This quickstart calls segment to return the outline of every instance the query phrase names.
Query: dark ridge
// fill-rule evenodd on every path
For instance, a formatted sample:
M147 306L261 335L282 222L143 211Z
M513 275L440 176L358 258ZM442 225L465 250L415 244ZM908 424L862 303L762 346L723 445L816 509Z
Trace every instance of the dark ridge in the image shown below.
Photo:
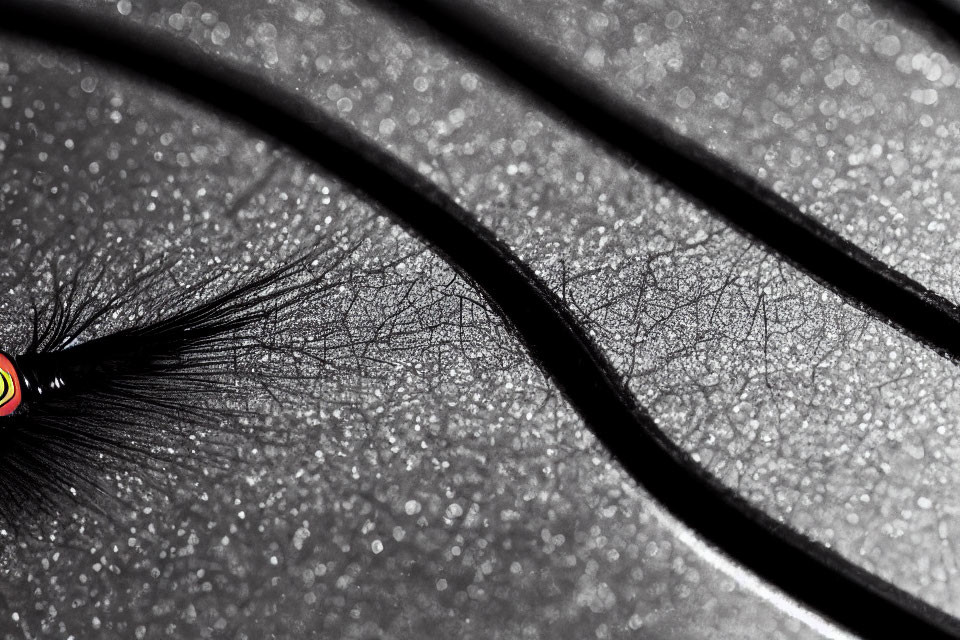
M472 2L447 0L367 0L396 19L429 28L455 48L523 92L535 97L575 127L589 133L612 151L626 157L700 202L703 206L853 304L954 361L960 361L960 307L893 268L809 216L763 183L699 144L680 135L580 71L560 62L549 50ZM943 0L924 0L930 18L951 17L954 35L960 27L957 9L947 9Z
M0 30L70 48L164 85L291 147L389 211L395 219L428 243L481 290L603 443L645 489L680 520L739 563L801 603L850 631L871 638L905 637L960 638L960 621L868 572L829 549L780 524L719 484L658 429L566 306L505 245L446 194L415 171L303 98L191 48L189 44L101 15L92 15L64 6L53 8L37 0L3 0L0 4Z

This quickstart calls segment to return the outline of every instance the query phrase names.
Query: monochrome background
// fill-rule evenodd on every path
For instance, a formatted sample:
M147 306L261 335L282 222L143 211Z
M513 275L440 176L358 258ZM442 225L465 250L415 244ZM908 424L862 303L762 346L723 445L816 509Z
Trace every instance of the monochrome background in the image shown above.
M176 468L144 487L125 477L110 480L123 505L101 514L78 508L37 538L5 543L0 572L1 638L549 638L785 638L845 636L708 548L645 494L599 444L483 298L439 257L368 203L298 156L165 90L63 51L6 37L0 43L0 232L0 344L16 344L28 329L25 300L49 292L51 265L110 261L111 286L120 286L131 264L172 255L171 288L215 266L276 265L302 248L328 240L336 292L302 313L303 334L328 336L329 373L281 404L263 398L263 428L284 437L238 441L232 466L194 475ZM960 523L957 371L953 364L840 298L694 204L462 59L455 50L391 20L357 0L91 1L70 3L166 35L197 56L227 60L299 94L372 138L453 195L535 270L569 305L662 429L727 486L780 520L952 615L960 615L956 539ZM754 2L690 0L474 0L521 27L568 64L603 79L611 90L769 184L832 229L949 299L958 298L956 196L960 183L957 54L867 2Z

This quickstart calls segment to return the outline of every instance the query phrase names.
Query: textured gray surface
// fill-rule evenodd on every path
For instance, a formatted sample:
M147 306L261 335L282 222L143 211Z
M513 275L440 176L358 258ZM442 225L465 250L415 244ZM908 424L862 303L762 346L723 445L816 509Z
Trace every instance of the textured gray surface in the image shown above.
M265 447L256 436L236 441L239 460L229 469L194 476L174 467L145 490L127 477L111 481L122 503L106 502L106 516L73 510L35 539L7 538L2 568L0 634L12 638L562 637L755 638L817 636L786 603L770 604L763 589L744 588L736 571L718 571L715 558L644 497L594 440L473 291L418 243L298 160L192 109L74 59L6 42L0 55L0 91L3 251L2 288L13 291L1 308L4 344L15 344L27 327L25 300L48 290L52 261L67 266L113 260L108 286L120 284L133 260L168 252L179 282L215 265L268 264L318 239L336 237L341 250L359 244L332 275L344 285L314 309L304 309L303 327L329 333L334 371L281 406L264 399L262 425L286 437ZM514 225L514 210L505 208L503 228ZM104 331L130 321L124 316L112 319Z
M957 526L957 448L952 428L956 412L954 367L852 308L638 172L621 165L448 52L438 44L415 36L355 4L331 2L318 5L283 3L241 14L226 40L217 35L219 16L231 15L218 5L132 7L129 17L181 38L184 45L237 60L304 94L378 140L456 194L525 259L577 310L663 428L729 485L780 518L929 601L957 613L955 547L951 533ZM879 70L900 73L879 52L858 44ZM924 264L950 266L950 253L942 248ZM732 120L727 128L749 138L747 126ZM713 113L702 122L704 132L717 123ZM734 84L739 74L712 72ZM780 3L777 10L791 15L791 3ZM723 26L742 14L728 10Z
M960 73L957 52L898 21L876 3L844 1L826 4L805 2L663 1L479 0L482 4L548 47L552 54L600 80L603 85L677 129L709 146L794 201L807 212L887 262L954 300L959 296L953 262L960 251L955 210L960 184L955 149L960 131L957 122L960 111L957 89Z
M621 164L439 45L378 18L358 2L130 2L78 4L163 31L197 54L229 58L304 94L377 140L458 196L542 275L578 313L664 429L726 483L774 515L938 606L959 614L955 539L958 522L955 367L849 306L642 174ZM502 577L497 609L470 595L476 574L448 552L458 541L409 550L409 575L378 592L370 575L363 606L405 610L425 592L446 607L377 625L401 638L426 633L520 636L526 623L541 625L529 634L624 635L641 619L654 636L734 636L779 618L740 593L724 591L713 571L700 565L695 589L683 567L703 561L686 554L677 578L664 578L677 561L656 555L628 562L630 544L646 554L648 539L670 539L636 495L610 519L596 519L625 481L594 446L569 440L575 419L481 308L469 301L471 348L460 349L460 299L443 287L452 277L436 259L417 251L393 272L376 275L396 297L413 283L419 307L397 302L416 326L424 315L444 320L422 338L406 335L403 349L383 339L384 353L400 350L413 370L424 344L441 344L464 377L415 391L424 409L400 409L390 395L362 398L383 410L363 446L345 439L344 472L391 508L335 506L357 492L283 451L284 464L252 460L288 483L301 467L313 483L296 490L328 497L310 517L342 525L324 549L350 544L374 512L404 528L407 494L422 491L421 507L436 505L423 538L467 535L443 522L454 467L465 466L462 493L491 513L492 548L516 535L540 550L535 567L546 587L538 601L505 556L483 580ZM671 126L697 138L785 193L810 213L920 281L955 299L956 66L952 55L862 3L560 2L489 1L484 3ZM5 211L32 211L39 237L49 237L58 216L109 212L107 228L185 250L198 265L213 255L232 256L243 243L284 248L332 210L347 238L369 238L356 263L366 268L370 256L408 253L417 244L335 195L323 204L325 182L289 158L215 128L194 131L166 108L133 91L113 107L103 79L91 89L79 70L70 95L60 84L13 83L5 110L4 172L20 166L22 186ZM359 450L383 455L380 429L392 434L406 461L409 415L437 415L437 434L402 480L369 478L355 459ZM319 624L335 601L317 591L317 601L239 619L250 625ZM566 551L541 537L551 513L567 513L566 544L580 536L576 566L563 565ZM285 501L268 518L294 540L298 516ZM373 620L346 605L326 633ZM51 177L52 162L70 165L78 185L60 188ZM451 563L460 567L443 592L409 590L434 583ZM500 425L533 421L555 446ZM531 509L516 522L503 522L501 498ZM363 560L399 573L383 537L384 551ZM483 479L491 460L510 460L508 477ZM248 560L247 576L273 575L268 555L260 564ZM250 597L267 607L295 583L279 581L269 597ZM71 150L63 146L69 122L86 127ZM545 481L568 509L554 509L538 488ZM229 203L242 191L254 195L251 204L231 213ZM335 586L353 559L323 575ZM623 540L614 557L593 539ZM76 190L92 193L90 209L76 208ZM41 60L31 77L60 72ZM221 595L245 581L224 579ZM151 124L150 135L136 131L138 118ZM370 313L377 313L383 299L368 297ZM564 476L552 455L571 465ZM223 212L244 222L226 226ZM573 623L562 616L576 603ZM368 460L366 471L387 473Z

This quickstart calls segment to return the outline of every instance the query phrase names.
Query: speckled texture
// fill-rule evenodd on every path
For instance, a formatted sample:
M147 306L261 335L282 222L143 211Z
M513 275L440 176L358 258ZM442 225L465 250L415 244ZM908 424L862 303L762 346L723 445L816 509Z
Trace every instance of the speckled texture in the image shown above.
M131 6L129 17L183 39L184 45L234 59L304 94L384 144L459 197L524 258L578 311L662 427L729 485L773 514L921 597L958 614L955 537L958 513L955 367L852 308L647 177L620 164L451 54L437 43L412 35L356 4L280 3L243 16L225 41L214 34L213 11L228 15L220 5ZM815 18L840 22L813 38L828 38L808 51L825 77L833 71L822 51L845 56L843 82L824 84L839 106L810 115L826 131L850 129L892 140L904 135L903 118L917 118L916 131L928 131L923 115L948 103L922 104L891 89L890 125L874 102L894 81L933 86L944 77L918 79L920 70L897 71L897 61L927 50L930 64L946 65L895 24L852 38L866 14L860 5ZM662 62L638 76L656 108L674 99L652 90L673 82L693 86L684 63L709 53L683 55L685 43L705 48L714 40L690 35L691 28L732 29L752 43L764 36L765 47L798 47L814 29L789 26L811 15L777 3L794 37L750 17L761 11L725 11L721 22L684 18L684 12L722 12L704 3L675 8L655 2L635 10L665 24L636 46ZM744 73L729 65L703 72L702 83L723 83L729 103L689 102L689 94L663 114L687 114L678 122L693 134L726 139L725 151L748 163L759 130L772 141L777 130L749 115L765 113L765 98L755 97L758 106L731 109L739 88L771 83L765 73L804 73L766 64L754 74L749 46L739 53ZM847 187L864 195L885 192L846 176L839 192L799 191L806 171L830 166L816 159L780 164L790 153L772 156L770 167L789 166L799 202L811 210L842 211ZM934 232L915 213L889 230L917 229L909 243L934 243L915 256L924 269L952 274L951 233ZM589 54L604 38L627 37L597 16L612 14L613 3L605 11L569 13L570 29L540 29L540 33L594 33L581 41L588 61L609 57ZM819 154L850 144L843 157L858 153L857 172L883 172L885 155L859 154L857 138L833 132ZM857 208L846 210L868 247L888 243L885 222ZM886 185L897 193L940 175L911 156L900 157L919 175ZM948 143L935 136L912 146L921 157ZM891 76L861 95L870 78L885 71ZM552 20L553 14L533 3L528 14ZM893 33L902 49L892 56L892 40L873 46ZM907 253L886 255L909 270ZM798 109L813 95L797 89ZM949 196L934 201L948 216ZM860 50L870 64L853 61ZM739 46L733 37L717 46Z
M51 259L76 265L111 258L119 265L107 275L116 285L125 277L124 261L170 253L179 279L218 264L240 266L274 260L318 239L335 237L340 248L356 247L336 271L344 286L314 309L304 309L304 327L337 321L330 335L338 374L303 387L297 400L281 406L264 402L263 425L288 436L284 443L237 440L238 461L228 469L193 476L174 468L146 491L126 477L110 481L120 498L103 517L79 508L48 526L43 538L6 539L0 586L0 638L261 638L578 637L735 638L818 637L811 629L716 568L713 555L687 546L675 522L658 510L610 459L475 293L432 253L301 161L191 108L67 57L6 43L0 53L0 177L0 225L4 226L0 287L14 292L1 308L4 345L23 335L25 297L48 289ZM123 326L127 317L112 318L104 329Z
M960 253L956 208L960 184L955 148L960 135L959 54L892 18L884 8L857 1L818 3L785 1L737 2L607 0L603 2L480 0L483 5L518 26L572 66L586 72L641 109L712 148L797 203L805 211L885 261L954 300L960 295L953 264Z

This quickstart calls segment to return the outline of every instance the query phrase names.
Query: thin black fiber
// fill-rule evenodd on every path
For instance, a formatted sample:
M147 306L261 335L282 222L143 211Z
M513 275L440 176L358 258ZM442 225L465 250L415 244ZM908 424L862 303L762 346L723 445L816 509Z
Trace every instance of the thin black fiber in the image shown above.
M510 249L436 185L305 99L217 59L187 50L183 44L115 20L33 0L6 0L0 4L0 30L74 49L162 84L253 127L296 150L388 210L394 218L434 248L475 285L504 318L592 430L632 476L676 517L740 564L813 611L863 637L960 638L960 621L779 523L710 476L656 426L567 307ZM953 307L885 266L874 272L876 261L858 262L854 274L836 274L849 301L867 306L876 296L856 297L864 292L855 277L866 269L871 282L882 281L895 302L907 300L902 312L884 316L882 305L873 310L906 333L922 328L926 343L946 353L960 353L960 323ZM743 185L727 182L721 173L710 182L732 197L727 210L745 200L751 204L744 215L763 216L777 210L756 193L743 192ZM834 246L818 268L824 281L831 282L830 269L850 262L851 255ZM806 255L829 246L804 240L787 245ZM503 52L499 44L488 53L468 38L459 43L480 54ZM429 14L434 1L403 4ZM784 217L770 216L779 234L785 234ZM535 67L527 66L527 81L540 85ZM805 238L817 240L816 229L803 226ZM509 43L505 33L498 33L498 42ZM463 6L452 2L447 9Z
M293 311L318 300L334 284L327 280L330 264L317 271L319 250L311 251L274 270L253 269L246 276L216 270L191 288L172 288L159 281L168 277L169 266L158 260L134 275L114 294L104 299L86 285L100 280L77 268L73 277L55 284L52 299L36 306L30 343L12 352L19 374L30 381L33 391L24 391L23 403L13 414L0 418L0 524L14 530L35 525L38 512L55 517L65 504L96 505L95 495L107 495L103 476L130 472L142 480L151 472L209 466L228 461L233 436L240 435L269 399L283 399L293 379L309 383L323 372L322 351L279 330L293 322ZM107 333L98 329L111 314L139 307L139 320L133 325Z

